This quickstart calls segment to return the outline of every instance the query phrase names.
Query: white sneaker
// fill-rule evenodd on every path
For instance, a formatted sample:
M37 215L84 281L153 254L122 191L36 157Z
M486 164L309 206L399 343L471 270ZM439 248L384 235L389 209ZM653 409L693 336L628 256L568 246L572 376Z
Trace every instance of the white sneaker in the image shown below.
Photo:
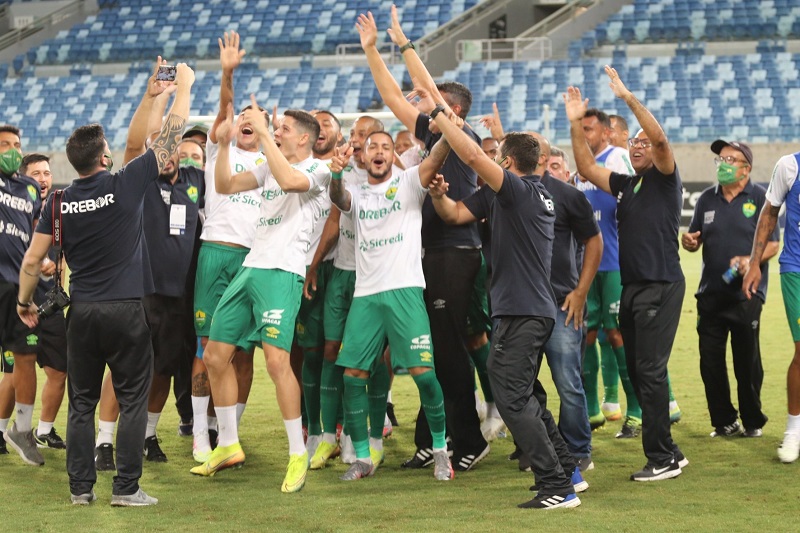
M481 424L481 431L486 441L490 442L498 437L500 433L504 432L506 426L501 418L490 416Z
M306 447L309 457L313 457L315 453L317 448L322 440L322 434L318 435L308 435L306 443Z
M784 463L791 463L797 460L800 455L800 436L795 433L785 432L782 444L777 451L778 458Z
M343 463L348 464L352 464L357 460L356 455L352 440L350 436L343 433L340 438L340 458Z

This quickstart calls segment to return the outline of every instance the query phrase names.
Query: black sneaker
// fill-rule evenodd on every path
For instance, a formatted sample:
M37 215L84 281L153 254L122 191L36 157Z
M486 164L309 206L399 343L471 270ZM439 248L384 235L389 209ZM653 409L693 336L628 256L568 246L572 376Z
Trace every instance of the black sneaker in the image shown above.
M55 428L51 428L50 432L45 435L40 435L36 433L36 430L33 430L33 436L38 448L66 449L66 445L62 438L56 433Z
M712 438L717 437L729 437L738 435L742 433L743 429L738 421L734 421L734 423L720 427L715 428L715 430L709 434Z
M527 472L531 472L531 465L528 457L525 453L521 453L518 458L518 467L520 471Z
M185 420L181 419L179 423L178 430L178 437L193 437L193 419L189 418L191 419Z
M415 469L424 468L434 463L433 451L432 448L425 448L423 449L417 449L414 455L411 459L407 460L400 465L404 468Z
M515 450L508 456L508 460L512 461L514 460L518 460L519 458L522 454L523 453L520 447L515 443Z
M452 459L452 466L455 471L467 471L471 469L487 455L490 451L490 445L487 444L484 450L476 454L469 454L459 457L454 455Z
M657 466L648 462L642 470L631 475L630 478L633 481L641 481L641 482L665 480L679 476L682 472L679 462L673 459L668 465L662 466Z
M763 436L763 432L762 428L754 428L752 429L745 429L741 435L742 437L751 438L758 438Z
M9 454L8 450L7 449L6 443L3 436L3 432L0 432L0 455Z
M682 469L689 465L689 461L685 456L680 450L677 450L674 455L675 459L677 462L679 467Z
M114 449L112 444L108 443L105 443L95 448L95 465L97 471L116 471L116 466L114 460Z
M209 429L208 432L210 445L212 450L216 449L218 442L218 431L216 430Z
M529 501L518 505L517 507L533 509L548 510L560 508L570 508L579 506L582 503L575 493L571 493L566 495L543 495L537 494L536 497Z
M400 425L396 417L394 410L394 406L392 402L387 402L387 406L386 413L393 427L397 427Z
M642 425L641 419L630 416L626 416L622 428L614 437L620 439L635 438L640 434Z
M159 443L158 436L154 435L145 439L144 448L144 454L147 461L164 463L167 462L167 457L161 449Z

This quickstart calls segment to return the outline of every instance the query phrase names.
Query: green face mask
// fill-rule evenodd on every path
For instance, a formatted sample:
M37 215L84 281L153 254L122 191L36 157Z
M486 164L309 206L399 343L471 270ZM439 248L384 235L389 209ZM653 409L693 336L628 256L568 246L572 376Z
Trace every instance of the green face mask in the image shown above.
M734 165L722 162L718 165L717 170L717 179L720 185L727 185L732 184L740 180L736 175L739 168Z
M0 172L8 176L11 176L18 171L21 165L22 159L20 152L15 149L11 149L0 155Z
M202 168L202 164L201 162L191 158L184 158L179 161L179 165L180 167L191 166L197 168Z
M113 160L111 154L105 154L104 156L107 160L106 171L111 172L113 168Z

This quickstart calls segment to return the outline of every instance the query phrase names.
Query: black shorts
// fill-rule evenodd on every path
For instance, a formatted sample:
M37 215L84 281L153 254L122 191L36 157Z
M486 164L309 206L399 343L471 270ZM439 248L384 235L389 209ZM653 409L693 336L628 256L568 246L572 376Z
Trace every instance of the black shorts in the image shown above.
M37 354L39 350L38 328L34 329L28 328L21 320L16 312L18 291L18 285L4 281L0 281L0 343L6 351L23 354Z
M150 329L154 355L154 373L163 376L174 376L179 366L181 361L194 354L192 350L187 356L187 324L194 324L191 320L192 312L185 303L184 298L166 296L155 294L144 297L142 301Z
M40 350L37 357L37 362L41 368L48 367L60 372L67 372L67 353L66 322L63 312L56 312L55 314L39 322L39 334Z

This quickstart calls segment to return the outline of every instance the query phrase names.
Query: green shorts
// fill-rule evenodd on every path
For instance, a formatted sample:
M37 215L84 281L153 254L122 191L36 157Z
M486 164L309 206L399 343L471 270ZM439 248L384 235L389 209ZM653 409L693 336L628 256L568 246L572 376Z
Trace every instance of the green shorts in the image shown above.
M208 337L211 327L212 320L221 297L240 269L249 249L227 246L214 243L202 242L199 253L194 298L194 311L195 329L197 336Z
M622 289L620 271L607 271L605 272L597 272L588 292L587 301L587 308L588 316L586 324L586 330L597 330L601 328L605 330L619 329L618 316Z
M423 288L414 287L387 291L367 296L353 298L345 329L344 338L336 364L341 367L370 371L376 359L382 357L384 342L387 337L391 348L392 366L406 368L434 366L430 326L423 298Z
M785 310L792 336L793 342L800 342L800 273L789 272L780 274L781 288Z
M467 325L466 332L468 336L474 336L483 333L491 333L492 323L489 313L486 284L487 270L485 259L482 252L481 257L481 265L476 276L474 284L469 307L467 313Z
M296 333L298 345L303 348L312 348L323 346L325 339L323 327L323 315L326 296L326 286L333 269L333 261L323 261L317 269L317 288L315 293L310 287L309 291L314 297L310 300L302 297L296 323Z
M294 327L302 296L303 278L296 274L280 270L243 267L225 291L219 302L209 335L210 340L236 345L243 339L253 339L253 332L258 332L259 341L290 352L294 334Z
M324 336L326 341L341 341L344 335L346 322L353 300L356 272L352 271L342 270L334 267L327 283L324 304Z

